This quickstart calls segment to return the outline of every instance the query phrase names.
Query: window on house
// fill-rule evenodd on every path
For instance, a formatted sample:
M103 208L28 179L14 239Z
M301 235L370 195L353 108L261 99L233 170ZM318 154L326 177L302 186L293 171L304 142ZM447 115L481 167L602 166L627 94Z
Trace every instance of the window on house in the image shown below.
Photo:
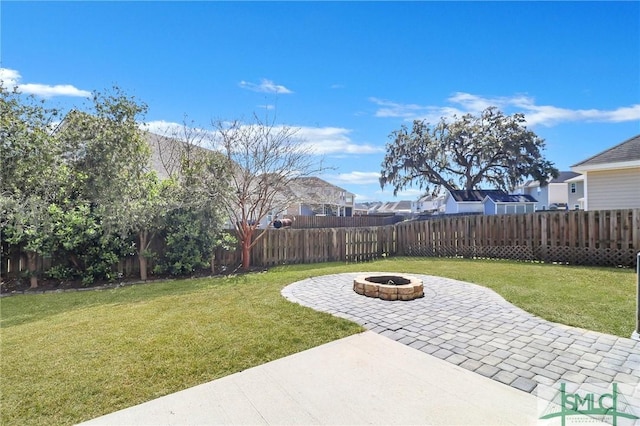
M571 183L570 186L570 192L572 193L576 193L576 183Z
M541 192L541 188L539 187L537 187L537 194L539 195Z

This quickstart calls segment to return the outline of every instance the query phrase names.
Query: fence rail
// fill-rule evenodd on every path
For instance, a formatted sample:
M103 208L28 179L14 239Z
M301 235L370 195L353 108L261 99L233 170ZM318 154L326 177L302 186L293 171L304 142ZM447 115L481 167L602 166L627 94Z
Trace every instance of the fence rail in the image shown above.
M293 218L291 228L296 229L323 228L363 227L391 225L403 221L404 217L395 215L379 216L370 215L346 217L324 216L296 216L290 217Z
M495 258L528 261L555 262L582 265L635 267L636 253L640 252L640 209L632 210L548 212L490 216L480 215L433 218L423 221L407 221L393 225L353 227L267 229L260 231L263 235L252 250L252 265L257 266L271 266L280 264L311 263L334 261L360 262L394 255L411 256L482 258ZM2 259L1 277L17 277L27 269L25 253L18 253ZM235 267L240 263L240 250L230 251L218 250L215 255L216 266ZM116 268L125 275L133 275L139 272L137 258L131 257L121 261ZM51 267L51 259L38 257L38 271L42 272Z

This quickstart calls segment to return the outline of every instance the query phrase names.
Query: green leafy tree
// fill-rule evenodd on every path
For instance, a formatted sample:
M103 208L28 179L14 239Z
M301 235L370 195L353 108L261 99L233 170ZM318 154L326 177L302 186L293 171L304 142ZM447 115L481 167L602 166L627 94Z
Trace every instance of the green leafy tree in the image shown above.
M211 230L215 227L215 221L211 221L205 210L179 209L169 212L162 234L164 238L165 248L156 271L176 275L189 274L210 266L210 257L217 243L216 232Z
M103 208L108 215L105 219L109 225L117 226L123 223L116 215L129 204L127 198L138 198L140 184L149 170L150 148L139 129L140 122L147 110L147 106L128 96L116 86L112 90L104 93L94 92L91 105L84 111L74 110L66 116L56 135L65 148L64 157L74 172L81 192L81 197L92 202L95 207Z
M140 263L141 280L147 280L147 249L153 232L158 228L165 204L162 194L167 185L160 184L155 172L150 171L150 148L139 127L143 116L147 110L146 105L127 95L117 87L105 93L94 92L91 106L87 112L73 111L66 117L57 136L66 150L64 157L73 170L79 199L90 201L92 211L101 218L106 234L116 233L123 238L132 234L137 235L136 247Z
M50 277L60 280L70 279L75 280L79 279L85 284L90 284L98 280L106 280L111 281L118 277L112 266L124 257L133 254L134 248L129 239L107 233L102 225L101 220L85 201L75 204L51 205L49 209L50 218L53 224L53 246L52 257L57 260L55 266L46 272Z
M205 266L209 262L214 273L214 252L216 247L231 245L228 234L221 230L226 221L224 200L229 197L230 185L230 173L224 156L218 152L203 148L210 142L210 133L187 122L186 117L182 126L168 130L165 136L147 134L154 149L157 162L162 165L161 173L176 184L171 197L171 209L166 209L167 215L163 232L165 243L165 251L157 270L174 274L190 273Z
M51 249L50 235L52 226L48 213L49 206L58 201L61 196L61 185L66 179L67 170L60 161L59 148L51 134L52 124L59 113L55 110L49 109L32 97L24 97L15 90L8 89L0 83L0 156L2 163L0 169L0 232L2 241L11 245L19 247L26 252L31 288L38 286L38 278L35 272L37 255L48 253Z
M420 188L433 193L442 188L449 190L462 189L467 190L478 189L483 185L510 191L530 176L544 185L551 176L557 176L558 170L542 155L546 143L528 128L523 114L505 115L494 107L486 108L479 116L467 114L450 122L442 119L436 126L416 119L411 129L404 126L390 135L391 142L387 144L387 153L382 164L380 183L382 188L388 185L393 187L394 195L399 191L417 183Z

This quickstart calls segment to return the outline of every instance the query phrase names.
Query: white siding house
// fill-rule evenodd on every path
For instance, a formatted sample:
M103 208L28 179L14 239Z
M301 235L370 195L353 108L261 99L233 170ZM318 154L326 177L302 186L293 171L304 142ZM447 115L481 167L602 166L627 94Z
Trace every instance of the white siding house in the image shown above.
M529 195L537 200L535 207L536 210L548 210L550 205L561 206L573 209L575 204L577 204L577 199L583 197L582 193L582 187L575 184L572 186L570 181L581 174L570 171L561 171L557 177L550 179L547 185L541 186L539 181L529 181L516 189L516 193L524 195ZM571 203L574 198L576 202ZM575 192L571 192L572 188Z
M297 202L291 205L287 209L286 214L310 216L318 215L337 216L353 216L355 204L355 194L317 177L300 177L295 178L290 181L288 190L294 194Z
M445 195L436 196L428 195L422 197L416 201L411 202L411 212L416 214L425 213L437 213L443 205L445 200Z
M579 175L575 177L567 180L568 188L568 200L567 204L569 210L584 210L584 175Z
M603 210L640 208L640 134L615 146L572 166L572 170L584 174L584 210Z
M588 173L588 187L587 210L621 209L634 208L640 208L640 165L639 167L604 171L604 170L592 171Z

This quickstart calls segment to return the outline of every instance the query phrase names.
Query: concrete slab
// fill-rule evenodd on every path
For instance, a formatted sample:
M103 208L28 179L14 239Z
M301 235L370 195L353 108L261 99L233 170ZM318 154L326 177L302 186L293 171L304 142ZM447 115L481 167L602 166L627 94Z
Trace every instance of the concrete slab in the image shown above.
M515 425L535 424L537 420L537 401L536 397L439 359L370 331L339 340L232 375L83 423L89 425L293 424L397 424L446 425L460 424Z
M493 291L485 287L446 278L419 274L414 276L423 280L425 297L407 302L390 302L361 296L352 290L353 280L362 273L345 273L308 278L286 286L281 293L290 301L354 321L368 329L404 344L417 346L416 342L427 342L419 350L454 364L470 368L475 372L534 395L538 386L560 381L578 384L598 381L611 383L617 376L624 380L623 384L640 388L640 341L550 322L526 312L510 303ZM636 415L640 415L640 404L633 405ZM371 272L368 274L389 275L389 272Z

